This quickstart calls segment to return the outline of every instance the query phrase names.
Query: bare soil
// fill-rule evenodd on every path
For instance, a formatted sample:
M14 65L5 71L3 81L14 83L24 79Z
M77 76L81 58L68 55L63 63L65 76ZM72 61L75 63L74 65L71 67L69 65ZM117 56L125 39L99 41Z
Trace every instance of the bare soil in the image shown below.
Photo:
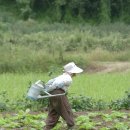
M88 65L85 71L89 73L106 73L121 72L126 72L130 71L130 62L93 62L89 65Z

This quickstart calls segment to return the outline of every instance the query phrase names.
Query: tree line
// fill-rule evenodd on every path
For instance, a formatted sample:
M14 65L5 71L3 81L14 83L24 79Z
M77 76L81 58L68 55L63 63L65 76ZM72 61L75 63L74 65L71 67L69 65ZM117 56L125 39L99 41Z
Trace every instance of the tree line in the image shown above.
M39 13L43 15L41 16L48 17L50 21L66 22L75 21L75 20L80 22L83 21L89 22L104 23L108 23L118 21L124 22L129 24L130 22L130 0L0 0L0 4L7 4L7 6L11 6L9 5L12 4L16 5L16 8L19 12L23 19L27 19L30 17L35 17L39 15Z

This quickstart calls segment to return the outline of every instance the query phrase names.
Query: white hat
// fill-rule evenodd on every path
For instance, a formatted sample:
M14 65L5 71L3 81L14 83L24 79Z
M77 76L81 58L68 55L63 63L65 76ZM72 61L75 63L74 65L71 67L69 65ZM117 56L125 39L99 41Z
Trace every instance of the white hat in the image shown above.
M84 71L80 68L76 66L74 62L72 62L68 63L68 64L64 66L64 71L70 73L80 73Z

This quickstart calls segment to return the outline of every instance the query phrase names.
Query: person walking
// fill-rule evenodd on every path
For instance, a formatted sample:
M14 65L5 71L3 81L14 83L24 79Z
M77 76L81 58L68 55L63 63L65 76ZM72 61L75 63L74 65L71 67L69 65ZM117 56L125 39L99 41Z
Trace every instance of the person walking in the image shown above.
M68 99L66 95L61 95L63 96L50 97L49 100L49 107L48 116L46 120L46 127L45 125L44 130L50 130L54 127L55 127L60 117L61 116L66 122L69 130L72 130L74 126L74 122L73 115L70 105L68 101ZM63 67L64 69L64 73L61 75L55 78L50 80L45 84L46 88L46 91L52 94L58 94L67 93L68 87L71 85L72 81L72 77L76 76L76 74L83 72L83 70L77 66L76 66L74 62L71 62L67 64Z

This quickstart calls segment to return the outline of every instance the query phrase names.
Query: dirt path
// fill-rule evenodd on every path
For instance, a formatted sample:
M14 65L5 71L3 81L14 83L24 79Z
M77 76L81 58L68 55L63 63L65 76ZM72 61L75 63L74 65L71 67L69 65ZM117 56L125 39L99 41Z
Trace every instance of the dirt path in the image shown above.
M126 72L130 71L130 62L94 62L92 63L87 67L86 71L89 73L105 73L120 72Z

